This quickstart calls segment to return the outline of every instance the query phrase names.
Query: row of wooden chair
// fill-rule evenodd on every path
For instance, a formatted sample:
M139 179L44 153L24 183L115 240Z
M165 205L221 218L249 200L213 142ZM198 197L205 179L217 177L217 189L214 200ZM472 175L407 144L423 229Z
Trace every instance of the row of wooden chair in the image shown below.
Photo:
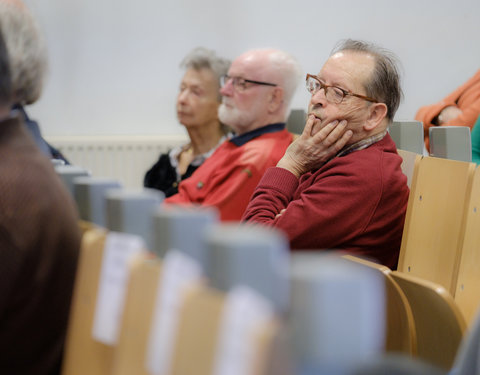
M475 190L480 188L475 168L472 164L415 155L410 160L407 153L400 151L404 159L404 170L409 177L411 192L399 267L397 273L381 267L381 272L396 283L386 284L387 301L395 301L394 307L387 308L387 334L385 347L387 351L398 351L414 355L447 369L451 364L465 328L462 313L470 323L478 306L478 254L475 250L476 202L474 197L480 195ZM81 322L78 328L70 327L68 349L73 341L83 348L86 342L87 354L77 359L70 349L66 351L64 374L84 373L103 374L115 368L121 373L130 367L111 353L123 352L123 346L118 346L114 349L98 342L89 347L92 319L86 318L81 306L72 310L72 322L76 321L74 311L80 310L77 320ZM149 330L148 316L144 316L130 331L122 328L120 337L126 335L125 345L144 354L146 343L137 343L134 338ZM144 308L152 313L147 301L152 304L152 297L129 290L128 297L136 302L126 304L125 320L131 308L134 316L138 316ZM138 275L139 281L149 277L147 269L153 270L157 267L157 280L162 264L150 259L144 259ZM86 370L74 372L84 364L93 363L90 355L100 355L101 372ZM207 296L212 295L226 299L226 290L208 289L200 295ZM77 290L73 301L88 301L91 309L95 301L94 295L77 297ZM419 292L417 287L407 288L420 283L432 296L443 295L443 299L436 297L429 298ZM139 291L154 293L156 286L146 287L140 282ZM83 282L90 286L98 284L98 278L87 277ZM72 331L86 334L84 339L71 339ZM98 247L104 246L98 238L92 248L97 246L95 262L99 262ZM137 278L135 266L132 270L131 285L133 289ZM90 260L82 267L87 270L100 270L93 266ZM416 299L427 303L422 305L412 302ZM73 353L79 356L83 351L74 349ZM92 242L90 233L83 241ZM118 358L129 358L127 354L122 354ZM211 323L219 329L218 321ZM179 361L179 365L185 366L184 361ZM430 316L437 316L439 320L434 320ZM80 276L77 283L83 283ZM451 303L454 295L456 301ZM423 231L417 229L426 227ZM177 372L185 374L190 372Z
M389 132L398 149L412 152L423 155L427 155L435 157L470 162L472 161L472 151L471 132L469 127L465 126L445 126L431 127L429 130L430 152L427 151L424 145L424 133L423 124L419 121L412 120L410 121L394 121L389 128Z
M480 232L476 229L479 224L477 210L480 197L480 169L473 163L430 157L415 156L411 187L399 260L398 270L442 285L454 298L468 324L472 321L480 305L480 248L478 247Z
M148 252L138 253L131 261L124 307L120 321L118 338L114 344L102 342L92 334L96 312L100 281L105 254L105 246L109 231L82 221L81 226L84 232L81 253L73 298L62 371L62 375L87 374L93 375L118 374L154 374L148 365L148 353L151 337L153 318L160 290L165 282L166 262ZM207 285L202 278L190 284L184 291L183 301L179 309L168 306L163 306L167 314L173 314L171 322L178 321L177 330L171 343L171 357L166 371L161 374L213 374L222 363L218 363L222 325L225 319L225 311L229 305L229 294ZM247 341L244 345L251 351L250 356L244 357L237 352L239 368L248 368L248 374L265 374L274 337L278 329L278 314L271 314L247 337L235 337L236 345L241 345L242 338ZM227 352L223 361L234 360Z
M347 255L345 258L375 270L383 275L386 287L387 335L387 344L388 352L395 352L407 354L444 369L450 369L457 355L458 349L462 341L466 327L465 321L461 312L448 291L438 284L398 271L392 271L386 267L370 261Z
M245 237L249 243L222 249L222 235L229 236L233 227L222 224L216 234L211 235L210 251L217 254L216 266L229 270L229 275L196 278L181 292L181 303L176 310L170 306L170 322L176 326L176 332L169 337L167 330L160 331L170 343L170 356L156 352L157 357L170 359L158 374L230 374L275 375L298 373L297 368L307 367L352 365L361 360L388 351L405 351L402 343L392 343L391 333L384 337L383 316L383 282L376 274L360 271L362 267L346 265L351 262L335 255L304 253L293 255L290 284L291 292L289 306L284 306L282 276L274 276L291 262L267 251L257 239L263 236L276 249L282 246L267 228L237 226L237 238ZM128 282L116 340L108 342L93 333L104 274L109 236L116 233L83 221L79 223L83 233L82 246L73 298L62 375L90 374L94 375L115 374L156 374L149 365L149 352L152 346L152 333L155 329L155 317L159 317L158 306L159 296L164 296L169 272L169 251L162 259L147 251L138 252L129 262ZM252 296L268 296L267 313L249 328L248 323L237 324L257 311L251 297L241 300L240 309L231 319L237 326L226 325L232 293L238 292L235 283L247 291L259 291ZM263 272L263 276L251 269L256 267ZM225 336L226 327L234 332ZM240 265L237 270L233 269L233 263ZM264 280L270 280L270 285L265 286ZM248 258L252 259L250 264L244 261ZM263 252L265 256L254 255Z
M425 156L402 150L398 150L403 159L402 168L407 177L411 189L408 205L398 267L397 271L391 271L386 267L350 256L346 258L374 269L384 275L387 288L387 335L391 349L411 354L442 368L449 369L452 365L465 331L472 323L477 315L480 304L480 254L477 209L480 197L480 170L472 163Z

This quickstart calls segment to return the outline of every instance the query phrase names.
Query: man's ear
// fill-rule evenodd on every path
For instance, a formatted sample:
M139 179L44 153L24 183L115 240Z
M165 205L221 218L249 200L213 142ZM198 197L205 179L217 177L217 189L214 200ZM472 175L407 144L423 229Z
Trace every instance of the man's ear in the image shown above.
M271 113L276 112L282 105L284 97L284 92L283 88L276 86L272 91L269 98L268 108Z
M370 131L374 129L379 125L381 124L383 120L386 116L388 111L386 104L382 103L372 103L370 106L369 111L369 115L364 125L364 128L366 131Z

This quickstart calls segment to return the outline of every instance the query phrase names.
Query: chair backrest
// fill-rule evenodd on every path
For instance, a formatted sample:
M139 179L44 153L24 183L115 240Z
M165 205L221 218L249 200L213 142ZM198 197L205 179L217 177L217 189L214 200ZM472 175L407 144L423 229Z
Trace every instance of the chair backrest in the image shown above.
M239 285L246 285L257 291L264 297L273 303L277 311L285 312L288 306L289 296L288 266L290 257L289 242L285 235L279 231L269 228L249 224L231 223L223 223L212 226L206 235L208 258L208 263L206 267L206 274L211 286L225 292Z
M163 258L167 252L172 249L176 249L187 254L205 267L207 260L205 238L205 233L208 227L219 222L219 215L217 210L213 207L188 207L171 205L167 205L157 209L153 215L153 243L152 250L159 256Z
M454 297L468 324L472 323L480 307L480 205L480 168L476 168L469 202L466 211L466 219L464 235L462 244L461 257L455 291Z
M202 375L209 375L213 373L215 358L221 326L221 318L224 306L225 298L225 294L206 287L196 287L189 292L185 299L180 313L179 322L175 343L175 347L171 367L171 375L193 374Z
M132 374L143 375L151 375L146 368L146 356L150 330L152 322L155 300L160 276L161 278L162 266L161 260L155 259L139 259L137 258L132 266L120 331L119 339L113 355L112 375L128 375Z
M423 157L420 161L412 179L400 252L398 270L407 273L435 282L444 286L453 296L461 251L461 241L464 231L464 214L473 179L476 164L445 159L429 157Z
M90 176L90 172L82 167L71 165L55 165L54 167L57 174L60 178L73 198L74 194L74 179L78 177L86 176Z
M351 255L345 255L344 258L370 268L381 274L385 281L386 297L386 339L385 348L387 352L400 352L412 355L416 353L416 334L414 320L410 306L406 297L401 289L391 276L391 271L388 267Z
M464 319L460 311L456 305L451 295L445 288L438 284L411 275L396 271L392 271L391 275L406 295L411 307L415 323L417 338L417 355L422 359L437 366L447 369L451 368L466 327Z
M106 225L107 229L118 232L123 232L138 235L143 238L146 243L148 249L152 249L153 227L152 217L156 208L159 207L164 198L163 192L151 189L134 190L128 189L111 189L106 191L105 200L106 198Z
M286 129L290 132L294 134L301 134L303 131L306 121L306 117L307 119L306 113L304 109L292 109L287 120L286 127Z
M85 232L82 238L82 243L73 296L67 332L62 371L62 375L78 375L82 374L103 375L111 373L115 343L107 343L98 339L95 335L99 335L97 327L102 328L102 336L105 332L105 319L102 324L98 322L98 312L100 300L106 308L108 322L117 322L121 314L112 307L116 296L110 295L105 299L102 293L102 272L104 277L103 281L107 280L112 285L112 275L116 276L113 282L116 289L121 281L121 273L118 269L120 258L112 259L116 262L114 269L110 268L107 273L108 268L105 264L107 250L105 249L109 234L103 228L93 227ZM123 265L128 265L127 258Z
M106 201L105 194L108 189L117 189L121 188L121 183L116 180L108 178L103 178L87 176L83 176L81 177L76 177L73 181L73 185L74 197L78 208L80 219L97 224L98 225L104 227L106 226L105 214L106 210Z
M274 315L268 314L262 317L251 311L257 311L256 302L250 298L259 294L248 288L235 289L226 294L208 287L198 285L191 288L182 305L179 316L179 325L176 337L173 357L170 374L175 375L193 374L198 375L244 374L261 375L266 373L274 336L278 329L278 322Z
M419 154L423 154L424 148L424 135L423 124L419 121L394 121L389 127L389 133L396 145L397 149L400 149L413 152Z
M62 375L78 375L82 374L105 375L110 373L113 355L113 348L93 339L92 330L98 285L100 278L100 271L107 232L100 228L94 228L87 231L82 238L82 245L72 301L63 362Z
M430 150L430 155L434 157L445 158L455 160L471 162L472 160L472 149L470 128L466 126L433 126L429 128Z
M418 169L418 164L422 157L422 155L413 152L400 149L397 149L398 154L402 157L403 160L401 165L402 171L407 177L407 184L410 189L413 176L414 172L417 167Z
M294 373L344 373L346 367L354 365L383 352L385 341L385 296L384 277L374 270L344 259L336 254L326 254L307 252L297 252L292 255L291 278L292 289L291 296L291 308L289 312L293 362L295 368Z

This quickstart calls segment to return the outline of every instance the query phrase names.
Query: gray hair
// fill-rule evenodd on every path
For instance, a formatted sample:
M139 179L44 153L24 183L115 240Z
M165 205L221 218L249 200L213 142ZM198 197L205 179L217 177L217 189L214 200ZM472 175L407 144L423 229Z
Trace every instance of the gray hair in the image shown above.
M402 90L400 85L399 60L392 52L368 42L348 39L339 43L333 50L331 55L343 51L350 51L368 54L374 57L375 61L375 66L371 76L368 81L364 83L366 95L386 104L387 108L387 118L392 122L403 95Z
M26 7L21 2L0 1L0 25L5 41L9 57L11 73L12 89L13 98L17 103L26 104L34 103L40 96L42 91L44 79L47 67L47 54L45 44L33 17Z
M197 47L190 52L182 61L180 64L180 67L186 69L193 69L197 70L206 69L210 70L214 75L217 83L219 86L220 77L227 74L229 68L231 64L231 61L217 56L215 52L206 48L202 47ZM219 101L221 101L221 96L219 93Z
M285 113L287 113L294 95L302 76L303 71L297 59L287 52L280 50L274 50L269 56L272 66L279 71L283 81L281 85L284 91L284 101Z

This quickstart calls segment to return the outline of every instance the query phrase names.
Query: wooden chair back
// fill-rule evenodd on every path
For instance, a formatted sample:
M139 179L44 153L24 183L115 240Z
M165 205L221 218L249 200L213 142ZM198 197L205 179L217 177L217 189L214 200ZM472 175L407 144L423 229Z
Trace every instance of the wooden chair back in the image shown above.
M141 259L137 258L132 266L121 326L120 331L119 340L114 353L112 375L128 375L132 374L145 375L151 375L146 368L146 356L156 297L157 289L162 271L162 262L157 259Z
M469 198L476 164L445 159L429 157L423 157L419 162L412 179L412 184L408 203L399 259L398 270L442 285L453 295L455 291L455 286L461 251L461 246L464 230L464 214Z
M463 238L460 262L454 297L469 326L474 320L480 307L480 205L480 168L476 168L470 198L466 211L465 233Z
M458 307L455 303L452 296L443 286L411 275L396 271L392 271L391 275L405 294L409 302L414 317L417 339L417 356L430 363L445 369L450 369L452 365L461 342L466 326L465 321Z
M407 177L407 184L410 189L414 172L418 165L422 157L422 155L409 151L398 149L397 152L401 156L403 160L401 165L402 171Z
M209 375L213 373L216 353L221 324L221 320L225 299L225 294L206 287L194 287L186 296L181 310L175 345L174 353L171 366L171 375L183 375L188 374L205 375Z
M62 370L62 375L105 375L110 373L113 356L113 347L94 340L92 336L92 331L103 253L107 232L98 227L86 231L82 238L81 251L73 295Z
M391 271L388 267L351 255L345 255L344 258L363 265L378 271L383 277L385 281L386 301L386 335L385 350L388 352L399 352L411 355L416 355L416 336L415 325L412 312L406 296L398 285L391 276Z

